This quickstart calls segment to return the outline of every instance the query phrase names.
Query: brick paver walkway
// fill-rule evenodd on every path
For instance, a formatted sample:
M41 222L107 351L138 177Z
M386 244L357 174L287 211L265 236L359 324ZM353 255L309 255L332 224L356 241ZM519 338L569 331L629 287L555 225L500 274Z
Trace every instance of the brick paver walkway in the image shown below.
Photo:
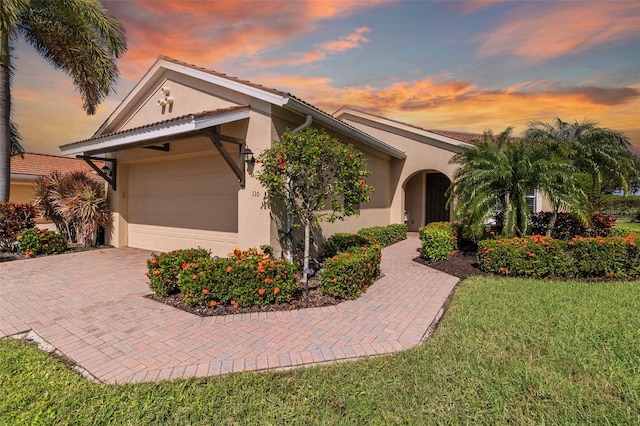
M149 251L129 248L108 249L0 263L0 338L31 330L97 379L106 383L145 382L171 378L218 375L230 372L283 368L390 353L413 347L419 344L459 279L413 262L419 242L415 233L407 239L383 250L382 277L357 300L344 302L335 306L284 312L242 314L222 317L199 317L145 298L149 291L144 273Z

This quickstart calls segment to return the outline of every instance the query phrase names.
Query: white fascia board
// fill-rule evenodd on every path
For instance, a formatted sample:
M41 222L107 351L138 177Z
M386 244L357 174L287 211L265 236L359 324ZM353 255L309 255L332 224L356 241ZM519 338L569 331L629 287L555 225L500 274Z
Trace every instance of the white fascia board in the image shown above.
M409 134L421 136L439 141L457 147L470 147L474 145L444 136L425 130L421 129L391 120L361 112L356 110L346 109L341 109L336 113L338 118L349 115L366 120L372 123L376 123L386 131L398 134L398 130L402 131L405 136L415 140L417 138L408 136L406 135Z
M289 98L289 103L285 106L292 110L307 115L311 115L315 121L323 124L330 128L332 128L363 142L368 145L393 157L399 159L406 159L406 153L379 140L349 125L330 115L322 113L294 99Z
M154 139L173 137L179 138L182 135L195 131L213 127L242 119L249 118L250 112L247 108L246 110L232 111L208 117L195 118L194 116L188 116L182 119L167 122L156 125L141 128L114 135L86 141L76 145L62 146L59 149L65 154L70 154L91 153L99 151L104 152L116 151L124 148L128 145L136 144L140 142L148 141L152 142Z

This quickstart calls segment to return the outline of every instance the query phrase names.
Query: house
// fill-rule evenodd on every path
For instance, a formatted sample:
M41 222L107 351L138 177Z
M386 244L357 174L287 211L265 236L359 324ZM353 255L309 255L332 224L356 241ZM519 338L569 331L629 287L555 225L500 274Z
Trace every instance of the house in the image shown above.
M92 170L91 166L81 159L44 154L32 153L26 152L22 156L18 155L11 157L10 178L10 202L21 203L32 203L34 200L34 190L37 179L55 172L65 174L80 171L85 173L95 179L102 179ZM104 164L98 163L99 168ZM45 219L39 219L39 223Z
M290 94L160 55L149 70L91 138L61 146L62 154L80 156L89 162L107 160L111 175L102 175L110 183L110 203L115 217L107 242L115 246L128 246L160 251L199 246L210 249L216 255L225 255L235 248L270 244L279 251L278 231L283 225L274 219L280 212L272 211L265 201L263 188L254 176L258 166L242 160L265 150L287 129L301 129L308 126L322 127L340 140L350 143L363 152L373 173L366 181L376 189L369 202L361 206L361 216L322 226L324 236L339 232L353 232L363 227L403 222L407 210L410 229L414 230L432 220L445 220L449 218L444 192L455 172L455 166L448 163L451 157L469 143L467 134L429 131L348 108L331 115Z

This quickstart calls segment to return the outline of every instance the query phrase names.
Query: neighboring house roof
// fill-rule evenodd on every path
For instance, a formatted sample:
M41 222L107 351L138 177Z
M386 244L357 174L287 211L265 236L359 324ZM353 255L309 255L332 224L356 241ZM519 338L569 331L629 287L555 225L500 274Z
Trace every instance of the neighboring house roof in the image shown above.
M96 179L101 179L98 175L94 174L93 170L86 162L80 159L45 154L31 153L24 153L23 158L19 155L11 157L11 177L17 177L34 178L47 175L57 171L63 174L79 171L86 173L90 177ZM100 162L96 162L100 168L104 165Z
M350 136L387 154L401 160L407 156L401 151L332 116L307 102L288 93L267 87L211 70L163 56L159 56L156 62L90 139L60 146L61 152L93 154L113 151L117 147L141 145L145 141L151 141L158 136L165 137L163 131L172 128L176 131L173 120L157 122L135 129L133 133L125 132L118 132L108 135L106 139L100 139L111 124L127 113L136 100L149 91L165 71L172 71L206 81L289 110L303 116L311 116L316 123ZM235 121L241 119L239 114L231 114L227 122ZM194 114L177 118L178 122L186 117L198 118ZM182 132L171 132L172 136L182 136ZM155 133L144 133L145 129L153 129ZM217 115L221 110L211 111Z
M417 141L435 144L443 148L458 150L462 147L469 146L473 140L483 137L480 135L462 132L433 130L429 130L413 125L350 107L344 106L333 114L337 118L342 119L347 117L351 120L358 122L362 122L366 125L381 129L385 131L398 134Z

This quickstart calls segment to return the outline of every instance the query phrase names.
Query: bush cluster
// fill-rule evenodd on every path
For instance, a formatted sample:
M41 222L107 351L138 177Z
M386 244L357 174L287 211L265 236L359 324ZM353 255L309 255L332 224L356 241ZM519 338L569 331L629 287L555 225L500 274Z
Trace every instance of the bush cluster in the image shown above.
M357 247L351 247L347 251L339 253L326 260L320 273L321 284L320 289L322 293L338 298L345 299L355 299L371 285L380 274L381 248L380 244L370 244Z
M35 220L36 214L35 207L29 204L24 204L9 202L0 202L0 251L11 251L18 232L24 229L35 227Z
M294 264L281 259L275 259L260 249L253 248L243 251L238 249L225 258L211 258L208 250L200 249L180 250L166 254L154 255L148 262L148 271L150 286L154 293L162 296L179 292L183 293L185 302L190 304L214 306L218 304L230 304L237 307L282 303L290 300L297 288L297 276Z
M594 208L604 214L618 216L633 216L635 213L640 212L640 196L602 195L593 200Z
M539 278L546 277L630 277L640 275L640 251L635 243L640 240L640 234L632 234L622 237L577 237L567 241L536 235L531 237L491 240L484 240L479 243L479 265L482 270L502 275L535 277Z
M432 262L448 259L452 251L457 248L457 226L449 222L433 222L419 229L419 235L422 243L421 250L421 256L425 259Z
M47 254L45 255L62 253L67 250L67 242L63 235L57 232L53 231L35 228L28 228L19 232L16 238L18 242L18 249L28 257L34 255Z
M358 230L356 234L369 238L376 243L384 247L389 246L399 241L407 239L408 228L406 224L389 224L391 225L365 228Z
M623 237L633 233L637 233L639 231L638 230L637 226L621 224L619 224L611 228L610 236Z
M588 228L583 225L572 214L560 212L557 216L553 231L551 235L553 238L567 240L580 236L587 237L595 237L600 236L605 237L609 236L612 228L615 224L615 219L607 215L595 214L590 217L590 227ZM530 218L529 228L531 235L545 235L547 234L552 216L552 212L539 212L531 215Z
M200 248L196 249L185 249L177 250L167 253L152 253L151 257L147 262L147 273L151 290L157 295L162 296L166 296L179 293L178 282L179 275L182 270L182 265L188 263L198 263L211 258L211 251Z
M324 262L328 258L334 257L337 254L348 250L353 247L358 247L372 243L371 242L371 238L362 235L347 233L336 233L326 240L326 241L321 248L319 255L320 262Z

